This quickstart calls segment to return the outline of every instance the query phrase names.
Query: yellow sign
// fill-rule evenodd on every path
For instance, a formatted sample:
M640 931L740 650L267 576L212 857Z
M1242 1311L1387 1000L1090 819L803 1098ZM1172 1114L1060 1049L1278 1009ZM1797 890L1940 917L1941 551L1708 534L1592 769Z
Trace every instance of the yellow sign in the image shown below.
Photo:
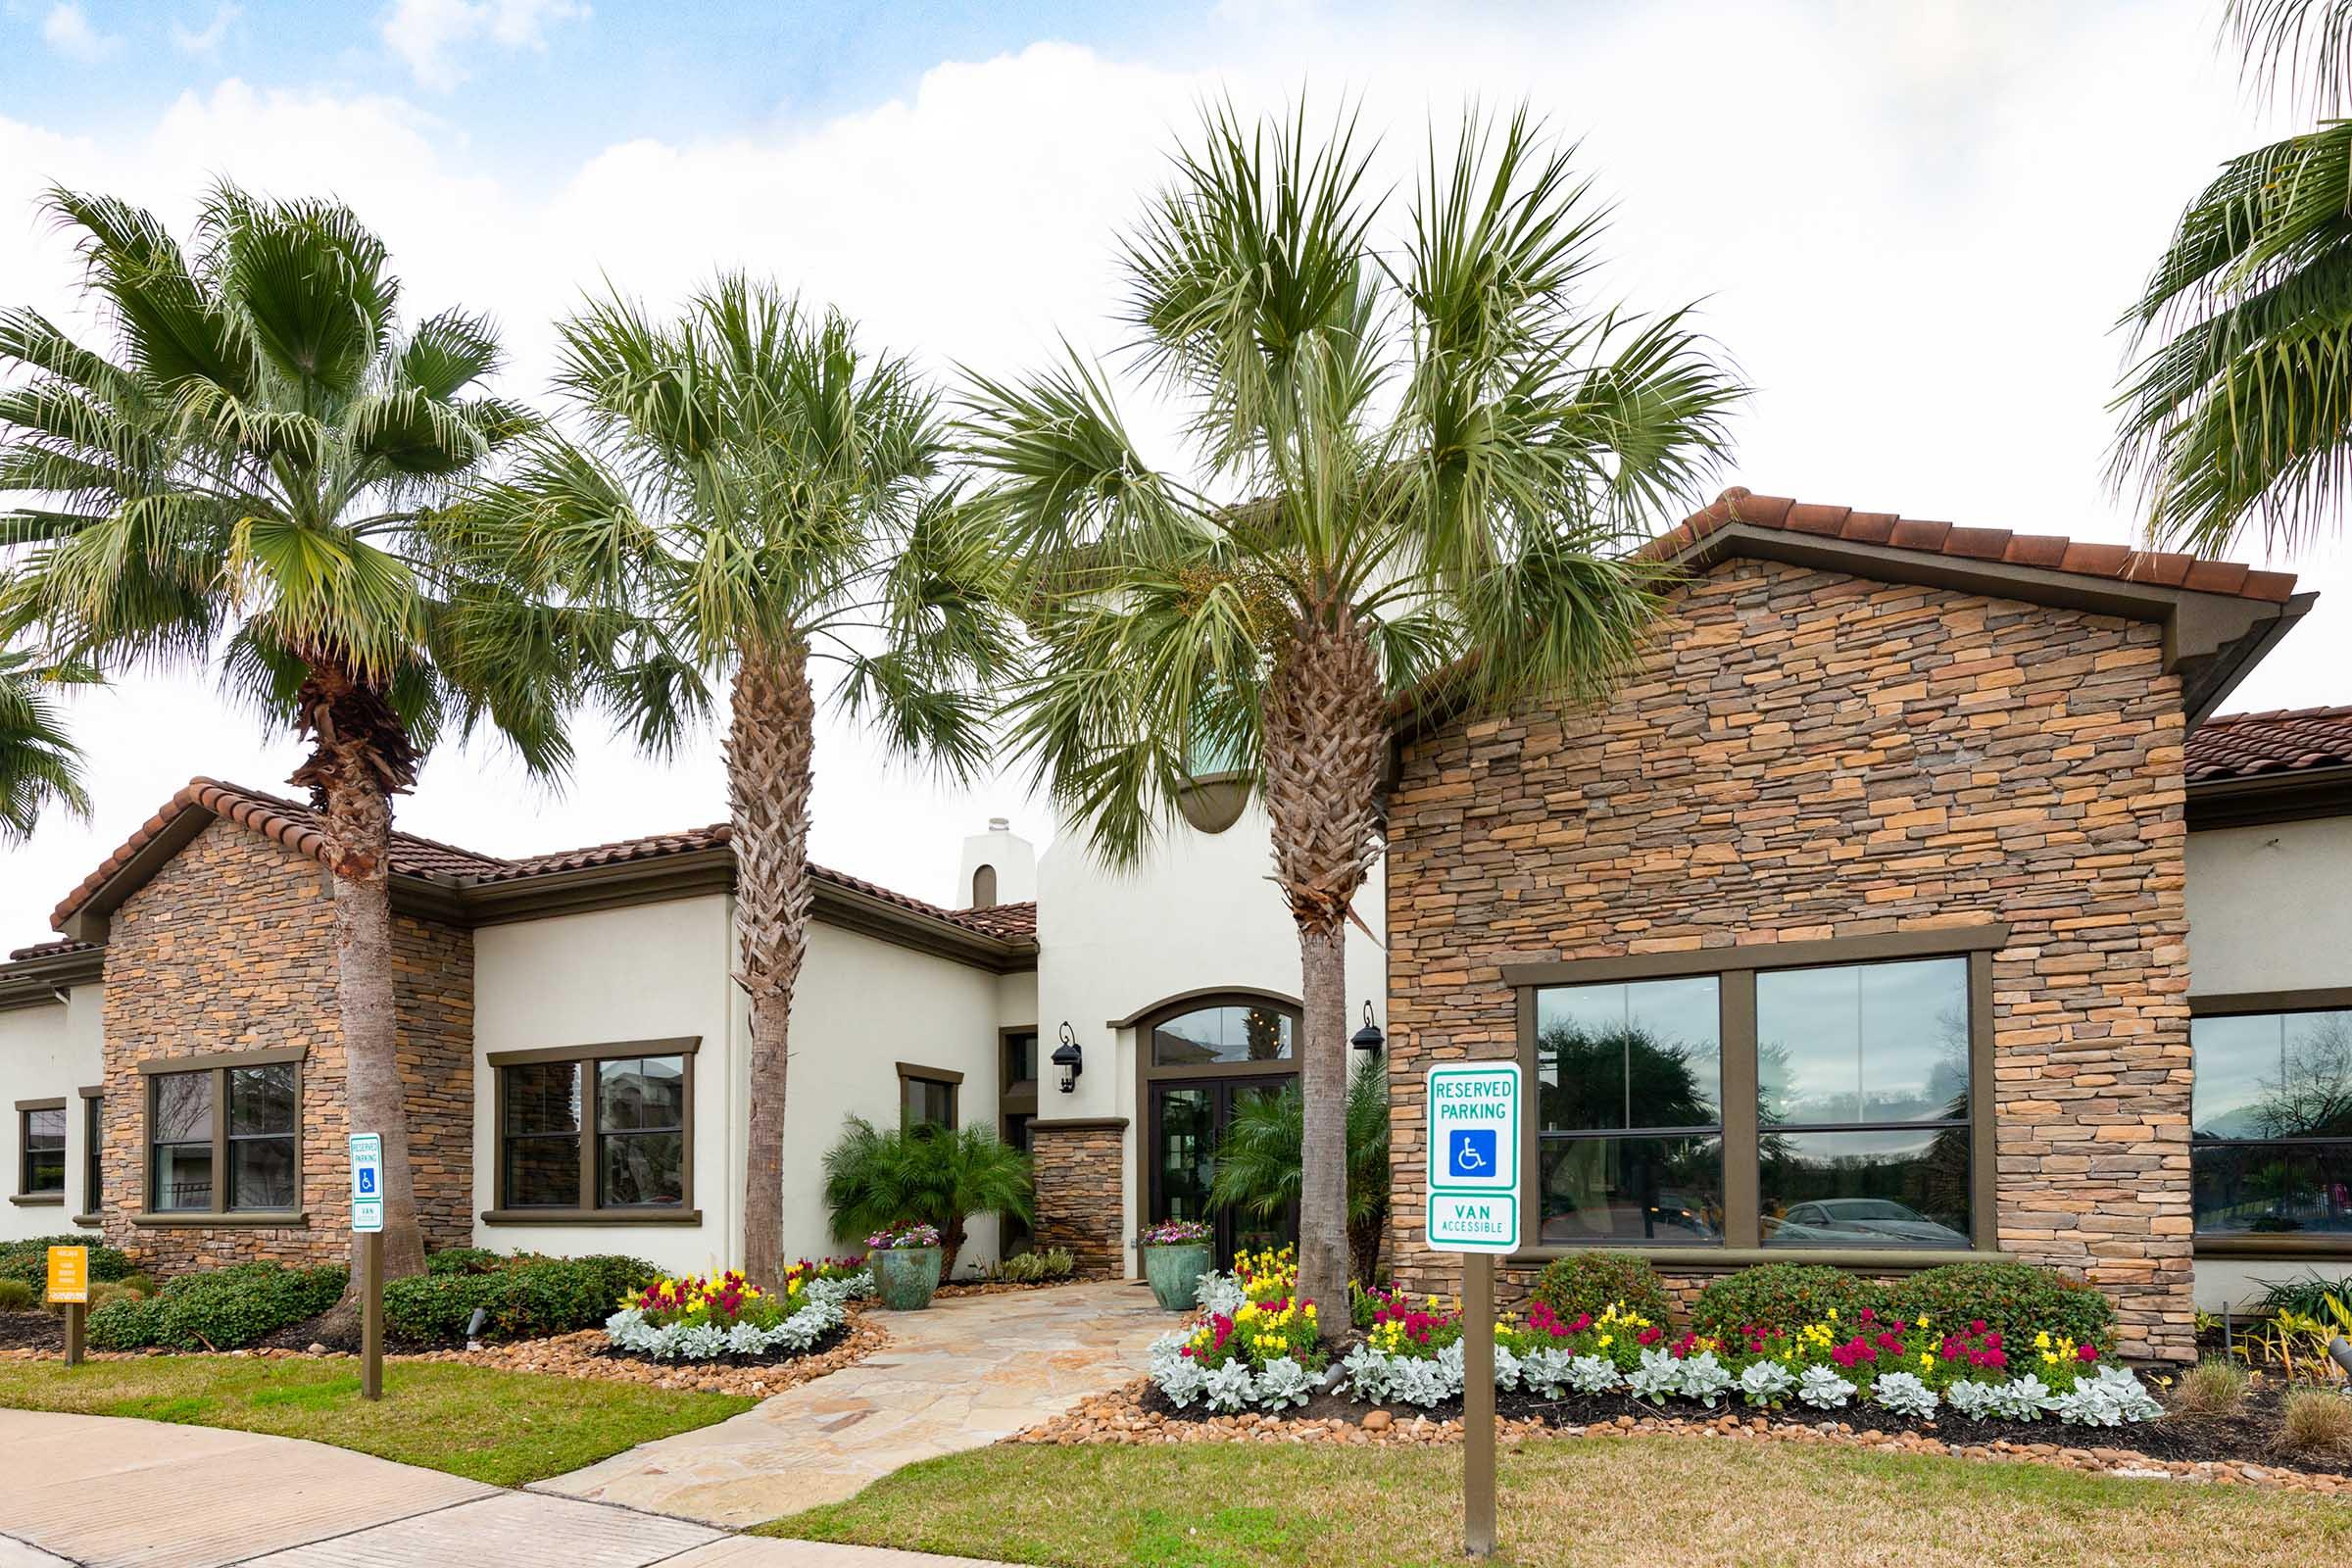
M51 1303L88 1302L88 1248L80 1246L64 1247L50 1247L47 1251L47 1298Z

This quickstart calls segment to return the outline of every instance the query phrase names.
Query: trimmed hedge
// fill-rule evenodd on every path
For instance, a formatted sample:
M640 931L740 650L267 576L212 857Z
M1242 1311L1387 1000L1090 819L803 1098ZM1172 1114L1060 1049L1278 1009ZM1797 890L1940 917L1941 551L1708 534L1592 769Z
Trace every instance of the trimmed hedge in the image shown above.
M623 1297L639 1292L661 1276L661 1270L641 1259L606 1254L566 1259L527 1253L506 1256L464 1248L428 1259L426 1274L386 1284L384 1306L387 1339L408 1346L462 1344L474 1309L487 1311L484 1340L532 1339L601 1327L619 1306Z
M1654 1266L1639 1254L1625 1251L1593 1250L1556 1258L1545 1266L1532 1290L1533 1297L1569 1322L1585 1312L1597 1317L1612 1303L1620 1303L1662 1326L1671 1320L1671 1299Z
M49 1236L0 1244L0 1278L21 1280L39 1294L46 1290L47 1250L52 1247L87 1247L89 1254L89 1279L100 1282L120 1281L132 1272L131 1260L120 1250L95 1243L86 1234Z
M181 1350L222 1350L245 1348L272 1333L322 1313L342 1297L348 1276L343 1266L293 1268L274 1262L248 1262L173 1277L151 1298L118 1300L92 1311L88 1324L89 1341L96 1348L120 1350L161 1346Z
M22 1311L35 1308L38 1304L38 1296L32 1287L14 1277L0 1277L0 1311Z
M2096 1287L2041 1265L2019 1262L1983 1261L1958 1263L1925 1270L1892 1286L1887 1303L1907 1321L1926 1313L1932 1328L1960 1328L1978 1320L2021 1346L2041 1330L2106 1350L2112 1350L2117 1318L2112 1302Z
M1888 1289L1878 1283L1832 1266L1790 1263L1774 1263L1745 1268L1710 1281L1698 1294L1692 1308L1690 1328L1700 1336L1727 1341L1750 1327L1787 1333L1829 1317L1833 1309L1841 1321L1855 1322L1865 1307L1883 1311L1888 1306Z

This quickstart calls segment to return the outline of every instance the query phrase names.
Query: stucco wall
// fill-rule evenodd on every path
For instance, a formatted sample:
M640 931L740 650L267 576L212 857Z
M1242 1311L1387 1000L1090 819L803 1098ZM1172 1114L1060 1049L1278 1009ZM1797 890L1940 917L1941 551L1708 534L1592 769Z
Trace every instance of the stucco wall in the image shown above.
M64 1098L67 1103L67 1183L65 1203L25 1205L0 1201L0 1241L75 1233L73 1215L96 1211L85 1188L84 1109L76 1091L102 1082L104 1067L101 1021L103 988L95 983L71 988L67 1001L0 1010L0 1189L13 1199L21 1176L20 1116L13 1110L17 1101Z
M2193 832L2187 838L2189 941L2194 996L2352 986L2352 816Z
M1106 870L1089 854L1083 830L1064 826L1040 861L1039 877L1040 958L1037 1007L1041 1059L1055 1048L1061 1021L1069 1021L1085 1054L1086 1068L1072 1094L1060 1094L1055 1077L1041 1065L1040 1119L1127 1117L1118 1168L1102 1177L1122 1185L1127 1272L1135 1270L1132 1238L1139 1221L1136 1030L1106 1027L1173 995L1204 989L1257 990L1296 1000L1301 988L1297 937L1286 905L1269 879L1273 867L1267 819L1254 800L1233 826L1215 835L1177 825L1139 868L1125 873ZM1352 1034L1365 1000L1385 1026L1388 994L1386 957L1378 944L1351 927L1348 941L1348 1029ZM1382 868L1376 865L1354 907L1367 926L1380 930L1386 899Z

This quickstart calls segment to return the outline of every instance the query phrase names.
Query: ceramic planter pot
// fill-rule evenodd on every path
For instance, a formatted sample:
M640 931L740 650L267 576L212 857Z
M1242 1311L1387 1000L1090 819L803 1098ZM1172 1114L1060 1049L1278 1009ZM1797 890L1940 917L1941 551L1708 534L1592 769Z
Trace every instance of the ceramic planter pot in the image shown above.
M939 1247L875 1250L868 1254L878 1299L886 1309L904 1311L925 1309L930 1303L941 1277L943 1250Z
M1147 1246L1141 1249L1145 1273L1159 1306L1167 1311L1189 1311L1195 1306L1200 1279L1209 1269L1210 1250L1206 1242L1170 1245Z

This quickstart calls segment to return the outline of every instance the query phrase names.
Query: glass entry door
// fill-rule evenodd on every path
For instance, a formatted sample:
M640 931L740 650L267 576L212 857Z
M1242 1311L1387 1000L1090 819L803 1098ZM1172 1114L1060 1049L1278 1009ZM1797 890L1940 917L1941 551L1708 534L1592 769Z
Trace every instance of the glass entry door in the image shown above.
M1258 1096L1280 1094L1294 1080L1291 1074L1261 1077L1200 1078L1152 1084L1150 1105L1150 1219L1205 1219L1212 1224L1213 1266L1226 1269L1236 1251L1290 1245L1297 1237L1297 1217L1288 1210L1271 1223L1231 1209L1212 1208L1209 1199L1216 1152L1236 1107Z

